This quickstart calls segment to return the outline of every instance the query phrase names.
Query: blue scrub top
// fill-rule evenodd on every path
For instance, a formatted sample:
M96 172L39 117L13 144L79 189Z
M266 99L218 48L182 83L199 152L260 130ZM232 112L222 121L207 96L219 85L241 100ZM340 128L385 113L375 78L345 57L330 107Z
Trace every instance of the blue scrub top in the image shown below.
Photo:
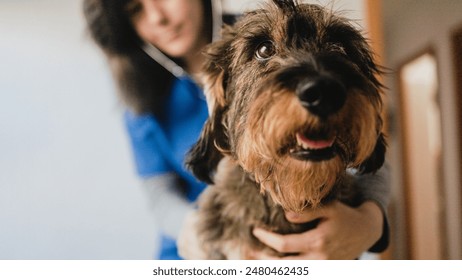
M168 173L175 173L183 179L186 185L186 193L188 200L195 201L198 196L205 188L205 184L197 180L185 167L184 162L187 152L198 139L203 126L208 116L207 105L202 91L190 78L181 78L174 81L171 94L166 103L164 112L161 116L155 117L151 114L137 115L127 111L124 116L125 122L131 142L138 175L143 178ZM162 235L160 259L180 259L177 253L176 242Z

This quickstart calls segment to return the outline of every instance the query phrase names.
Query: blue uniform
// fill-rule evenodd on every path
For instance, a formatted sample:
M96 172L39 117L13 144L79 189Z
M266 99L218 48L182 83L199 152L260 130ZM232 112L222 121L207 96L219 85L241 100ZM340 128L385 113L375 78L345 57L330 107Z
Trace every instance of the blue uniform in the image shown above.
M136 115L130 112L125 113L125 121L132 146L138 175L143 178L169 173L175 173L184 181L187 200L194 201L206 186L197 180L185 167L184 162L186 153L198 139L203 126L208 116L207 105L202 90L189 78L174 79L170 95L166 101L164 113L156 117L150 114ZM177 253L176 242L162 235L160 259L180 259Z

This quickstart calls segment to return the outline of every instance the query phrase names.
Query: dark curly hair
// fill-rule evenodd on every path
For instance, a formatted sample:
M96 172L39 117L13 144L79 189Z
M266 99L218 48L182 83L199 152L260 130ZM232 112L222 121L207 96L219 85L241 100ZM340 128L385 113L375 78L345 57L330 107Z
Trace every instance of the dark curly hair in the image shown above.
M107 56L111 70L115 79L122 99L130 109L139 114L146 113L158 115L162 112L164 101L169 95L174 76L145 53L141 47L142 41L135 31L125 10L126 5L132 0L83 0L83 10L90 36ZM211 42L212 30L212 9L211 0L203 0L204 10L204 19L208 27L207 34ZM184 66L181 60L170 58L179 65Z

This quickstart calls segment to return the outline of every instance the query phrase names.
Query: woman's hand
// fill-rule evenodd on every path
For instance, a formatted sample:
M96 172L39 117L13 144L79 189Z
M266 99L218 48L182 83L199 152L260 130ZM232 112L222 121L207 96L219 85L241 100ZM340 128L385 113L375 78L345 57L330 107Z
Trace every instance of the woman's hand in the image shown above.
M297 223L304 223L320 218L320 222L316 228L299 234L294 234L282 235L256 228L253 233L260 241L281 253L298 253L298 255L283 258L285 259L355 259L370 248L378 241L382 234L383 226L383 214L378 205L373 202L368 201L356 208L352 208L338 201L336 201L315 210L308 209L299 214L292 212L286 212L286 217L290 222ZM259 252L252 252L251 257L257 259L273 259L276 257Z

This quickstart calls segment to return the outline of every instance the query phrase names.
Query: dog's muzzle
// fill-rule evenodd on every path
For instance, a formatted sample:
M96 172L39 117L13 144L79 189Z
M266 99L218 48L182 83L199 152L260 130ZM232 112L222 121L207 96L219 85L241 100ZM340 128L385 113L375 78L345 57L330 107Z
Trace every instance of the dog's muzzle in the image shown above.
M346 99L346 88L341 82L334 78L326 75L321 75L316 77L302 80L297 86L296 93L302 105L311 113L319 117L324 119L340 110L344 104Z
M300 101L301 105L313 115L319 117L324 125L317 127L306 127L297 132L295 136L296 140L296 145L290 149L290 155L296 159L306 161L323 161L333 159L338 153L338 149L335 132L329 128L326 121L328 117L338 112L345 105L347 91L345 86L338 80L328 75L325 74L303 79L299 82L295 92Z

